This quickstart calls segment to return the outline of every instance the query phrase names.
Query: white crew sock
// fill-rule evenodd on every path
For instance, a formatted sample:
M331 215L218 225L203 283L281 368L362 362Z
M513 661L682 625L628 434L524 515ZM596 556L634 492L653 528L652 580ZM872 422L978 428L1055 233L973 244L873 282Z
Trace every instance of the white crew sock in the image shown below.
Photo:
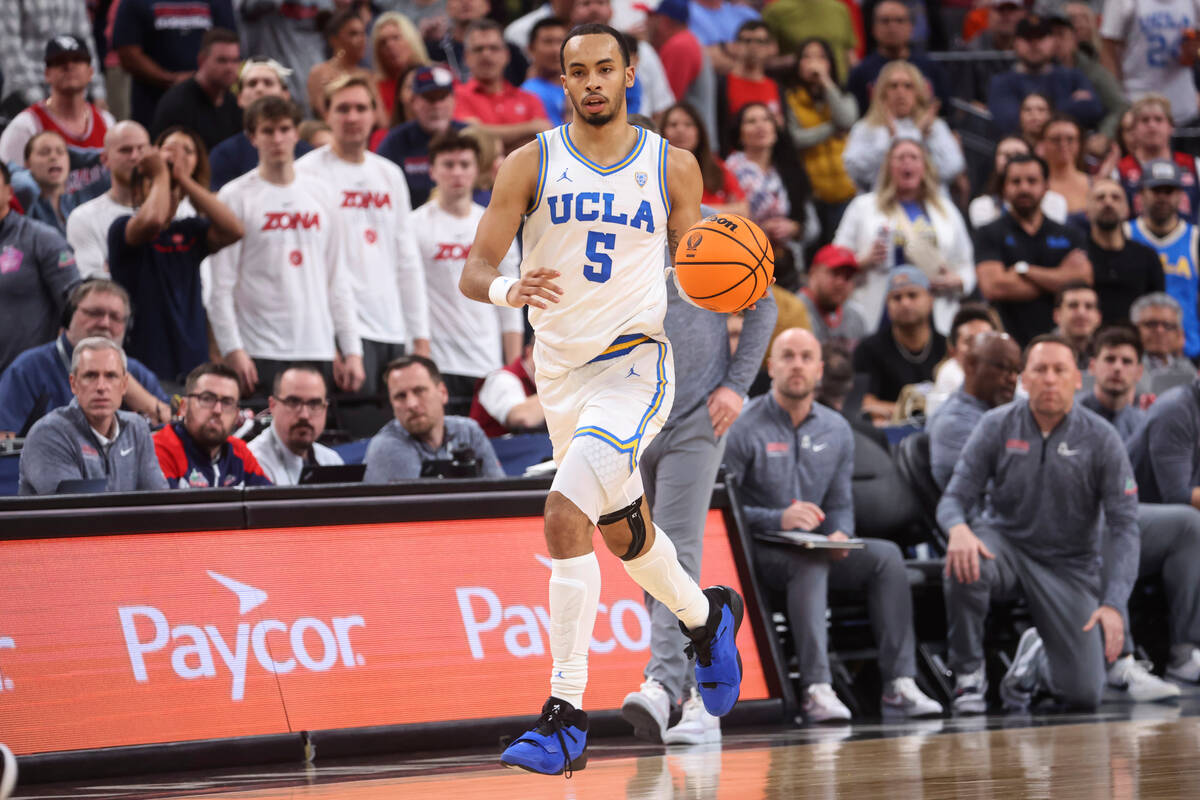
M597 612L601 583L601 574L596 554L592 552L585 555L566 559L552 559L552 572L549 585L550 627L550 647L553 658L553 667L551 679L551 695L570 703L577 709L582 709L582 696L586 687L588 667L587 660Z
M679 562L675 547L666 534L654 524L655 538L650 549L642 555L629 561L622 561L627 572L643 589L673 612L687 628L693 630L704 626L708 622L709 602L699 586L684 570Z

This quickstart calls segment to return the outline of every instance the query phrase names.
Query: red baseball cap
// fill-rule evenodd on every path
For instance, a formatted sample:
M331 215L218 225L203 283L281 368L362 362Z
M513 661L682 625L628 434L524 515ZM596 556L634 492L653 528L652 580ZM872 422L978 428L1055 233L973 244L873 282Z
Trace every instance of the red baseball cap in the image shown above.
M845 247L831 244L825 246L818 250L811 260L810 268L818 265L833 269L844 267L849 267L856 270L860 268L854 252Z

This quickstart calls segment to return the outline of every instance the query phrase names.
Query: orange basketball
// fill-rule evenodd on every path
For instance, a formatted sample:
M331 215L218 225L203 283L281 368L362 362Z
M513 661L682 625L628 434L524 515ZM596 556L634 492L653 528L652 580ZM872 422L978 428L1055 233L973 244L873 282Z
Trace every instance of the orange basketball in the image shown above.
M770 284L774 268L773 249L767 236L759 226L747 218L733 214L717 214L698 221L685 233L676 250L676 267L679 286L696 305L718 313L737 313L763 297Z

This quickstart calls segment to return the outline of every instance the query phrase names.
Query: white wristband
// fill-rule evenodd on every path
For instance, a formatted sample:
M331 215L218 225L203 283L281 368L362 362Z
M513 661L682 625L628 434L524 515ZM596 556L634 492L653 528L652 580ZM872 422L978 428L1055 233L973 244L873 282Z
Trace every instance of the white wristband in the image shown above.
M488 294L490 302L496 305L506 307L518 307L508 303L507 296L509 289L519 281L510 277L501 275L494 279L489 288Z

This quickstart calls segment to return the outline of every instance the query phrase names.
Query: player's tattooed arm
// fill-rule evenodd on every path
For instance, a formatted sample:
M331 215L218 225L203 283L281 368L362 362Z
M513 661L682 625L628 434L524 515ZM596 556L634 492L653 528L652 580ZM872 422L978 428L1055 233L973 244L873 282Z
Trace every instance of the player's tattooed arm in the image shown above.
M700 204L703 191L703 183L699 166L694 156L688 151L670 145L667 157L666 181L670 202L670 211L667 222L667 236L670 259L673 266L677 247L686 231L701 218Z
M519 148L510 154L501 166L494 184L492 198L480 222L460 280L459 290L469 298L485 303L489 302L489 287L500 274L497 267L507 254L528 208L537 190L539 159L538 145L536 141Z

